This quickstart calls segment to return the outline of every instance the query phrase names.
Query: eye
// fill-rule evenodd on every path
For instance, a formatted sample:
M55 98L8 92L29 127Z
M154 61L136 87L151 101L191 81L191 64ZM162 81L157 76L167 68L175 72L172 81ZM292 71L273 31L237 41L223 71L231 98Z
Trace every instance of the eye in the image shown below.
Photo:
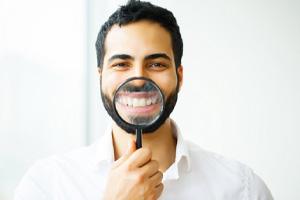
M156 70L163 70L168 67L167 66L167 65L163 63L154 62L156 63L151 63L149 64L149 68Z
M121 63L116 63L112 65L112 69L113 68L117 70L124 70L128 68L129 66L129 64L125 62L119 62Z

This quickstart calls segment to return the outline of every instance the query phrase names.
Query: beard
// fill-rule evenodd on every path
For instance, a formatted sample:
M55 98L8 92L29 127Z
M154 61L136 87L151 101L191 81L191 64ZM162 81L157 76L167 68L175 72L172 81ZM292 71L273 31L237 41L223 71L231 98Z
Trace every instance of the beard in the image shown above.
M163 111L160 116L155 122L150 125L143 128L143 133L151 133L155 131L163 124L173 111L177 101L178 96L179 86L178 81L176 86L176 87L168 97L165 102L164 108ZM110 116L115 122L118 126L128 133L133 134L135 134L136 129L132 126L126 123L122 120L120 118L114 111L114 106L112 100L113 99L110 99L108 95L103 92L102 87L101 81L100 79L100 84L101 98L104 106L107 112ZM178 76L177 79L178 80Z

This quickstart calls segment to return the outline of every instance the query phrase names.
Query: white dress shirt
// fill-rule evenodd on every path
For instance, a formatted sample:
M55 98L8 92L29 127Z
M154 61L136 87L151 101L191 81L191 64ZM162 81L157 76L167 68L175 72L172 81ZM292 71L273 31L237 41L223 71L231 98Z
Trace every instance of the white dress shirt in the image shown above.
M159 199L162 200L273 200L270 192L262 180L248 167L236 161L230 160L218 155L204 150L190 142L184 141L178 127L172 122L175 129L174 136L177 137L176 156L175 162L165 171L163 179L164 189ZM90 146L81 148L62 155L54 156L38 161L29 169L15 190L15 200L101 200L109 169L114 160L114 153L112 143L112 130L110 125L103 137Z

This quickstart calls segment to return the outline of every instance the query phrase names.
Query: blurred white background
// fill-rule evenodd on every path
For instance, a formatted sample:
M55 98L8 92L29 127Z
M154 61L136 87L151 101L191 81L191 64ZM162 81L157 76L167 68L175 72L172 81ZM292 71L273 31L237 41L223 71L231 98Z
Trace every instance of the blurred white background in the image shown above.
M169 9L174 12L180 26L184 42L184 85L180 93L178 104L172 116L178 122L185 137L199 144L204 148L238 160L250 166L260 176L264 179L276 199L299 200L300 196L299 188L300 182L300 104L300 2L295 0L254 0L250 1L240 0L216 1L192 0L188 1L154 0L152 2ZM102 24L115 9L126 1L92 0L26 0L0 0L0 200L12 200L13 189L27 169L36 160L54 154L64 152L83 145L92 143L94 139L101 136L108 122L108 118L101 104L94 46L97 34Z

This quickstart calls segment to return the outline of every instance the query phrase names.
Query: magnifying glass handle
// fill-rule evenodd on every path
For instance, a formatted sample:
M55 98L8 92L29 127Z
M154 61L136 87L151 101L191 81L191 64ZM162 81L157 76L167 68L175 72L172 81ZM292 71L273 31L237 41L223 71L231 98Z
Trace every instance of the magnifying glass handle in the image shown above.
M142 130L140 129L136 129L136 149L138 149L142 147Z

